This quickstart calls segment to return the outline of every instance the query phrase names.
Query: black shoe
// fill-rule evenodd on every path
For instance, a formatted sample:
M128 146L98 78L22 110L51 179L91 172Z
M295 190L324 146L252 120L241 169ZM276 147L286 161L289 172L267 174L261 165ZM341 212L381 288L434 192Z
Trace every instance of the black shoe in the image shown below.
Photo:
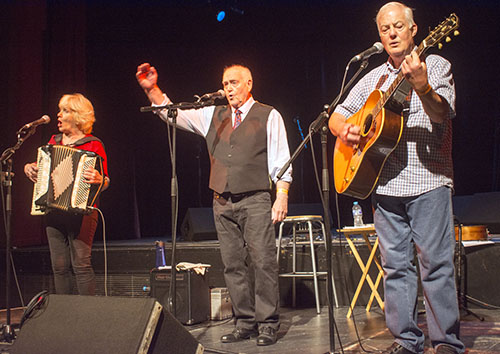
M415 354L415 353L405 348L398 343L396 342L394 342L391 346L384 351L382 351L382 354Z
M453 346L446 344L439 344L435 349L435 353L438 354L458 354L458 351Z
M265 327L259 328L259 335L257 338L257 345L260 346L265 346L275 344L277 340L277 329L272 328L272 327L267 326Z
M222 343L232 343L237 342L255 337L259 334L258 333L255 329L245 329L241 328L241 329L236 328L231 332L233 333L223 335L220 339Z

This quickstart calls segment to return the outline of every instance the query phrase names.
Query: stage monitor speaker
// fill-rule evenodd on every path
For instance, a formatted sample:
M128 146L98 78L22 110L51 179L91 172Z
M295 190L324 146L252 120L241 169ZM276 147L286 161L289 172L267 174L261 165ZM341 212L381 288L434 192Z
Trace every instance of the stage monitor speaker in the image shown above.
M203 352L203 348L191 334L154 299L144 298L105 297L70 295L47 295L39 309L34 310L30 318L25 321L9 353L18 354L36 353L41 354L70 353L74 354L109 353L131 354L136 353L149 353L153 354L166 353L198 354Z
M183 324L191 325L204 322L210 319L210 291L208 283L208 274L197 274L193 271L178 271L176 274L176 318ZM169 299L171 276L171 269L162 270L154 269L151 272L150 282L151 290L151 296L155 298L167 309Z
M189 208L187 211L181 226L181 233L184 240L189 241L218 240L214 221L213 210L212 208Z

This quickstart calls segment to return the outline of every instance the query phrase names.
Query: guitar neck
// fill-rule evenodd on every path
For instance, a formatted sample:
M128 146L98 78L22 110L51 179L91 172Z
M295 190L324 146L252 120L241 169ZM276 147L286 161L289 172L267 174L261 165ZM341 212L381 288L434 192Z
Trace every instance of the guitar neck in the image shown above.
M382 107L384 106L401 84L404 80L404 76L402 72L403 71L400 71L396 78L384 94L382 99L381 106ZM415 50L415 51L419 57L423 54L425 53L425 51L429 48L425 45L425 41L423 41Z

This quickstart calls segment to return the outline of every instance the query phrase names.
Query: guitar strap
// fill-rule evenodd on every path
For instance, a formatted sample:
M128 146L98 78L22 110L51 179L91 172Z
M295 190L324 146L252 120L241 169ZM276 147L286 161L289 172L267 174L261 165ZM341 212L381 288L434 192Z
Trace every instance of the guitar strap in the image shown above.
M98 138L94 136L87 136L85 137L80 139L76 141L72 144L70 146L74 147L82 145L91 141L99 141L102 145L104 149L104 143ZM54 139L57 144L61 144L62 140L62 133L58 134L54 137Z
M410 94L412 87L407 81L403 79L387 102L384 107L389 110L399 115L409 108Z
M375 89L380 89L387 79L388 78L388 74L386 74L382 75L379 79L379 80L376 85Z

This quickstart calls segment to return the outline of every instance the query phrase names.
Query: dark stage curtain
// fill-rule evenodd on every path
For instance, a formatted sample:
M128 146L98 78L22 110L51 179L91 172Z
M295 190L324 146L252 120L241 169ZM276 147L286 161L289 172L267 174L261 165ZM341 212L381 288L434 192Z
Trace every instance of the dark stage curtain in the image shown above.
M275 106L284 118L291 151L301 142L297 121L305 132L310 123L317 117L325 103L330 103L338 92L346 63L355 54L372 45L378 38L373 19L382 2L282 1L238 1L245 13L229 12L226 20L220 23L215 20L213 2L153 1L110 2L43 0L39 1L0 1L0 147L2 151L16 142L15 133L19 127L47 113L52 119L51 123L38 127L36 134L26 141L14 157L13 214L13 242L18 246L45 243L41 218L29 215L33 185L23 174L23 165L35 159L37 147L44 145L57 130L57 103L63 93L81 92L92 101L97 115L93 133L104 141L109 159L110 189L103 193L100 207L106 217L107 239L161 238L170 235L170 192L171 164L165 124L156 115L140 113L138 108L149 103L135 80L135 68L142 62L151 62L160 72L160 85L175 102L193 100L193 95L214 91L221 86L222 67L234 63L243 63L252 68L255 99ZM463 1L409 1L408 5L417 9L414 16L419 26L417 44L450 12L456 12L461 19L461 35L439 52L451 62L457 86L457 116L453 123L454 137L455 189L457 196L497 190L500 183L498 168L500 120L496 111L498 70L496 63L498 44L493 40L498 32L496 13L500 7L497 2L482 0L473 4ZM179 184L179 226L188 208L211 207L211 193L208 187L209 160L204 138L180 130L177 137L177 169ZM294 181L290 193L290 203L319 203L319 194L315 184L309 147L294 164ZM340 196L338 203L343 226L352 222L351 209L353 198ZM371 57L368 70L384 62L386 54ZM317 159L320 155L319 136L314 141ZM330 209L336 215L335 197L332 192ZM370 207L369 198L363 206L366 215ZM95 240L102 239L100 225ZM330 134L329 139L331 153L333 139ZM352 65L350 76L358 67ZM0 227L1 243L4 230Z
M13 2L5 4L2 12L7 19L4 33L6 40L2 40L2 53L6 53L7 66L3 99L6 107L2 112L4 116L1 135L3 149L14 145L17 139L15 133L19 127L47 113L51 118L51 123L37 128L37 132L24 143L14 156L14 167L12 237L13 245L22 246L44 243L46 240L42 224L42 218L30 215L31 200L33 184L24 176L23 169L25 163L34 161L36 157L36 149L47 142L51 135L57 132L57 103L63 93L80 92L86 95L86 5L82 2L66 2L39 1L30 3L20 2Z

